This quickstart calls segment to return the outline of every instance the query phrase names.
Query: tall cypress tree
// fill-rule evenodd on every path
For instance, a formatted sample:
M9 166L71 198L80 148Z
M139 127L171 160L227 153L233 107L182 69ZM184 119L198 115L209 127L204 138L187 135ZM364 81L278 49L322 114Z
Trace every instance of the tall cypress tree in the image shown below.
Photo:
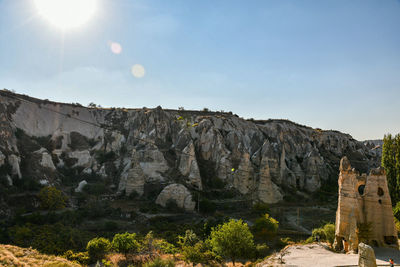
M387 177L388 186L393 204L396 204L400 199L399 191L400 185L400 178L399 180L400 172L400 134L393 138L391 134L385 135L383 140L382 157L382 165L385 169Z

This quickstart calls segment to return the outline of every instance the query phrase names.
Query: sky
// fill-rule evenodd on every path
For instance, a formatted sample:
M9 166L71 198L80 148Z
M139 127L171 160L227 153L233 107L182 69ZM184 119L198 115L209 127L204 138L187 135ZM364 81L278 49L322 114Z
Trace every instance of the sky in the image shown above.
M178 0L98 0L95 14L85 23L78 27L62 30L40 15L33 0L0 0L0 87L35 97L63 102L87 104L93 102L104 107L126 107L135 108L160 106L167 108L203 109L231 111L244 118L265 119L286 119L316 128L340 130L359 140L381 139L385 133L400 134L400 0L201 0L196 1ZM142 78L132 75L133 65L144 67L145 73ZM119 53L112 52L111 43L119 44L122 49Z

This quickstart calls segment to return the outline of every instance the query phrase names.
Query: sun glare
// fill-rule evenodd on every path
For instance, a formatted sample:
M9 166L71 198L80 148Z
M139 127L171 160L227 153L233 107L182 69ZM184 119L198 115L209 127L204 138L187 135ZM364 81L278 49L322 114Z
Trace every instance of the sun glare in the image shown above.
M63 29L68 29L78 27L82 25L88 21L94 14L96 10L97 6L96 4L97 0L33 0L36 6L40 15L56 26Z

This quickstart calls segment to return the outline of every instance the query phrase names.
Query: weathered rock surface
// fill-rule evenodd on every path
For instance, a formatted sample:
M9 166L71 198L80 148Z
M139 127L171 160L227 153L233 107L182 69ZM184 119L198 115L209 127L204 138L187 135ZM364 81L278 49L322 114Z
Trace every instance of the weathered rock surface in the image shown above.
M360 175L355 169L351 167L350 161L345 157L340 161L339 188L339 196L337 213L336 215L335 246L336 250L350 250L357 251L359 243L364 240L358 240L357 228L363 228L370 229L369 241L376 246L382 246L398 248L397 231L395 225L391 202L385 173L382 168L372 169L369 175L364 174Z
M358 246L359 261L358 264L359 267L377 267L375 255L374 251L372 247L363 243L360 243Z
M189 190L184 186L180 184L172 184L165 187L158 196L156 200L156 204L158 204L164 207L166 207L169 201L174 201L178 207L183 209L187 211L193 211L195 207L195 203L192 199L192 196Z
M41 100L0 90L0 152L7 157L4 163L12 164L12 172L8 175L26 176L37 180L48 179L51 184L60 182L63 175L60 169L70 169L83 175L90 175L101 180L111 180L120 192L146 194L146 189L155 185L159 187L172 183L184 185L189 191L198 190L206 191L211 190L218 184L218 189L236 190L238 198L244 195L255 201L274 203L281 201L287 192L300 191L307 194L317 191L321 186L337 177L340 158L346 155L355 167L363 172L380 165L380 155L376 146L371 143L365 144L355 140L349 135L334 131L324 131L304 126L285 120L271 120L261 121L245 120L229 113L173 110L164 110L160 107L153 109L110 109L90 108ZM29 156L44 146L48 153L37 158ZM19 169L19 165L36 167Z

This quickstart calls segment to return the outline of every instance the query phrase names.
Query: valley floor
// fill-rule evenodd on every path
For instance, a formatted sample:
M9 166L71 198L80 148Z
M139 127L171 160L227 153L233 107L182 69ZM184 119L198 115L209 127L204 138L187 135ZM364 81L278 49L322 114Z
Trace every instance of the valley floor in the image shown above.
M312 243L314 244L302 245L292 245L287 247L278 253L275 254L257 266L262 267L276 266L307 267L312 266L315 267L324 267L347 266L351 265L358 266L358 254L352 254L334 253L328 249L327 244L321 243ZM388 266L389 258L393 258L396 264L400 264L400 251L391 249L381 248L374 248L377 260L377 264L384 264ZM283 263L279 260L282 254Z

